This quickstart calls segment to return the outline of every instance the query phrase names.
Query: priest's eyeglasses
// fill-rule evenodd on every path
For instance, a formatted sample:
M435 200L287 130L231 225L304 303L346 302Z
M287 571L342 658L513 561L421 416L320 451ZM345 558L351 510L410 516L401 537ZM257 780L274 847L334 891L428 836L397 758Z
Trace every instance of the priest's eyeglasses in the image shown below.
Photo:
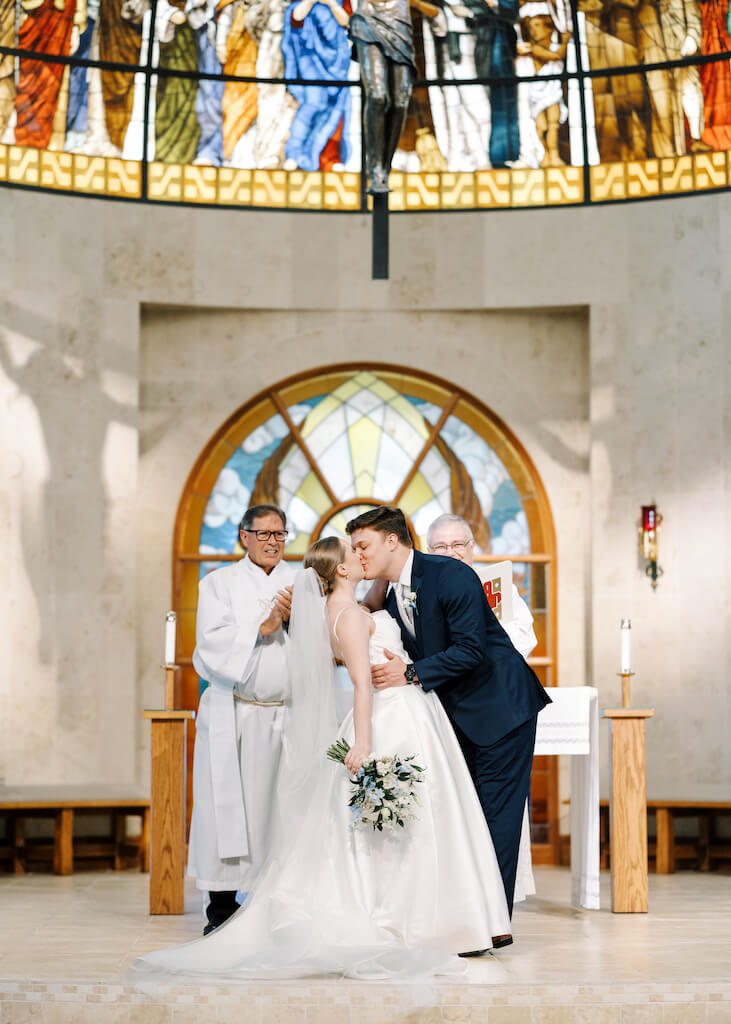
M449 543L438 543L431 545L429 550L434 554L445 555L450 549L458 554L464 553L471 543L474 543L472 538L467 540L460 540Z
M272 538L277 542L281 543L285 541L287 537L287 531L283 530L259 530L247 529L242 532L245 532L255 534L257 541L264 542Z

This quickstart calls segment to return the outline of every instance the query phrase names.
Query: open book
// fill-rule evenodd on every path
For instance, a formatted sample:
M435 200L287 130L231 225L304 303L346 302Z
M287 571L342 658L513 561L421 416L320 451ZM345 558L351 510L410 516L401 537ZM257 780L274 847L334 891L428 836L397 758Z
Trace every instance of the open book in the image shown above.
M506 560L496 563L474 563L473 567L482 583L485 594L492 610L502 624L512 621L514 617L512 589L513 583L512 564L510 560Z

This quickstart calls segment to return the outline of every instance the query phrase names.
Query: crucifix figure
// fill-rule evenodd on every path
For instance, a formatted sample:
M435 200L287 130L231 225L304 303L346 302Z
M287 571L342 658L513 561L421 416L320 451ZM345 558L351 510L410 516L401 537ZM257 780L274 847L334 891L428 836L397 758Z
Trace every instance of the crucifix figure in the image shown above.
M349 35L354 47L354 55L360 63L364 97L363 123L368 192L374 195L388 193L388 177L406 116L416 70L410 6L416 6L425 16L436 17L439 9L425 0L359 0L358 9L349 20Z

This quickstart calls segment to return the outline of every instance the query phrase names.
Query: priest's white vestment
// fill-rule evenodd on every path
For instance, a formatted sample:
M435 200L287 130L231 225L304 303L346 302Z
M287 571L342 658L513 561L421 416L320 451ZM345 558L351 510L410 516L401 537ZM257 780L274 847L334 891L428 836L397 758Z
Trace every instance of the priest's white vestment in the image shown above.
M524 658L528 658L530 654L537 645L537 639L533 626L533 617L526 603L520 595L516 586L512 584L512 601L514 617L510 622L501 622L502 627L508 634L514 646Z
M193 777L193 808L189 847L188 872L201 890L248 891L269 851L271 815L281 751L281 736L289 690L286 631L282 627L268 637L261 637L258 626L269 616L276 593L293 582L294 572L286 562L279 562L268 574L248 558L214 571L200 580L194 667L209 684L200 701L196 724Z

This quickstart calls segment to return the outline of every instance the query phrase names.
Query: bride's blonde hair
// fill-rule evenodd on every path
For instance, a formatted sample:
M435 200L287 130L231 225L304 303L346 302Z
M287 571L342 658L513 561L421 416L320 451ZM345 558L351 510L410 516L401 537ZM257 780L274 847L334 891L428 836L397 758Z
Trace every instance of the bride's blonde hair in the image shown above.
M337 566L343 563L345 556L345 544L340 538L331 536L319 540L309 548L304 557L303 565L305 569L312 567L316 571L321 582L326 596L332 593L335 585Z

